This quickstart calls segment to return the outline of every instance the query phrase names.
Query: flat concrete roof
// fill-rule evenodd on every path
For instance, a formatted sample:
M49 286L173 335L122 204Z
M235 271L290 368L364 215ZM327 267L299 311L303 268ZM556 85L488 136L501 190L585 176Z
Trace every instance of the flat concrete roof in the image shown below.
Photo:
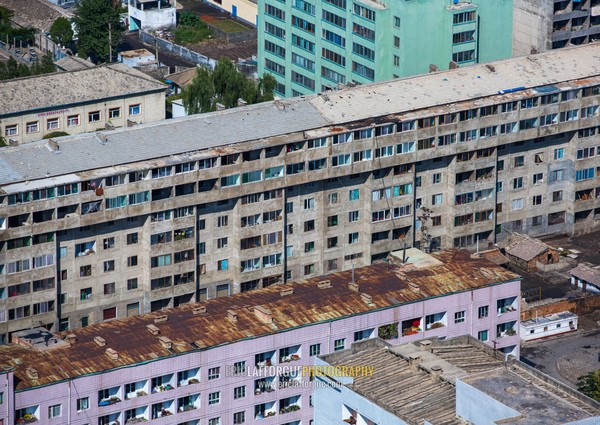
M56 155L46 149L42 143L30 143L15 147L2 148L0 160L0 185L18 181L37 179L176 155L181 155L249 142L260 144L265 138L303 132L305 138L319 137L344 130L343 125L379 117L383 124L387 116L391 123L401 118L412 119L423 109L432 108L431 114L482 106L496 102L515 100L519 96L536 95L535 87L557 85L564 89L600 84L600 43L582 46L555 50L534 56L514 58L496 62L372 84L330 92L265 103L109 131L60 138L61 154ZM33 99L30 89L20 97ZM22 106L6 107L11 110L27 109ZM104 86L108 79L104 77L97 84ZM15 96L15 102L22 102Z

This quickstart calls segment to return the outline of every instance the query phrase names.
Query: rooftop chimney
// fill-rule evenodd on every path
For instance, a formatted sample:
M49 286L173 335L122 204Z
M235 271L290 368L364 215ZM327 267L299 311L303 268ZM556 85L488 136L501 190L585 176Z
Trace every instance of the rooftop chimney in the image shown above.
M329 280L318 281L317 285L319 289L326 289L331 287L331 281Z
M280 290L280 296L284 297L285 296L292 295L294 291L293 288L287 288Z
M355 292L359 292L360 290L359 285L353 282L348 285L349 289Z
M171 349L172 345L172 341L167 337L165 336L161 336L158 338L162 346L167 349Z
M106 343L105 339L99 336L97 336L94 338L94 342L99 346L102 347L106 345Z
M234 323L237 322L238 318L237 312L233 310L227 310L227 317L230 321Z
M158 316L154 319L154 323L156 324L161 323L168 321L168 316L166 315L160 315L162 316Z
M206 313L206 307L205 305L201 305L203 306L194 307L192 311L194 315L197 315Z
M153 335L158 335L160 332L159 328L156 326L152 324L150 324L146 326L147 330Z
M26 369L26 373L29 378L33 380L37 380L39 378L38 373L36 369L31 367L29 367Z
M361 295L361 299L367 304L371 304L373 303L372 296L369 295L365 293L362 293Z
M118 360L119 358L118 352L115 350L111 348L107 348L109 349L106 349L106 354L113 360Z

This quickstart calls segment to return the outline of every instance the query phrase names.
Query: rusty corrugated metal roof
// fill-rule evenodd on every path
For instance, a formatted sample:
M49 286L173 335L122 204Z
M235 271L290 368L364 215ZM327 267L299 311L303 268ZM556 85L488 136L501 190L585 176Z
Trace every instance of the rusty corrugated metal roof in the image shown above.
M484 259L472 259L467 251L454 251L432 254L444 264L426 269L409 268L402 270L397 266L382 263L355 269L355 281L361 289L358 293L349 288L352 278L352 270L283 285L272 286L264 289L182 306L148 314L97 324L60 334L64 338L73 333L77 339L74 345L40 352L17 346L0 346L0 366L7 365L14 366L18 379L17 390L50 384L61 380L163 358L190 351L207 348L288 330L300 326L347 317L397 305L482 287L517 279L517 275ZM254 306L262 306L271 312L273 324L259 320L254 311ZM165 336L172 341L172 349L164 348L158 336ZM32 380L25 371L27 367L34 367L38 373L38 379ZM154 337L146 327L152 323L159 328L160 334ZM118 353L118 360L111 359L105 352L110 347ZM318 282L329 280L332 287L318 290ZM237 321L228 320L228 309L237 312ZM279 291L288 287L293 287L293 294L282 296ZM100 347L93 339L100 335L107 343ZM155 318L167 315L168 321L155 324ZM206 306L206 313L193 314L199 306ZM368 305L362 295L367 293L372 299Z

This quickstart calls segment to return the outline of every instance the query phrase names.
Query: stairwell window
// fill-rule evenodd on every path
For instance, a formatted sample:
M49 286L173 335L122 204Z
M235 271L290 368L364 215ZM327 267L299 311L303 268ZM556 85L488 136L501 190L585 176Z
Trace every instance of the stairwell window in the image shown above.
M93 111L88 113L88 122L92 123L95 122L100 122L101 120L101 115L100 111Z

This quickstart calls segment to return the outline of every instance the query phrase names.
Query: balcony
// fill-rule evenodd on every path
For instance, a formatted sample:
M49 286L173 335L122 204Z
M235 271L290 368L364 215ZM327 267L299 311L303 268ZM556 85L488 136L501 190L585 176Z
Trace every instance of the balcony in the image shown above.
M274 383L275 377L270 377L272 378L264 378L256 380L255 379L254 391L255 395L259 395L261 394L275 391L275 381Z
M169 375L159 376L161 377L152 378L151 386L151 390L152 394L166 391L174 389L172 382L174 375L170 373Z
M507 298L501 299L497 301L497 309L498 317L499 317L503 314L508 312L517 311L517 297L511 297Z
M516 321L512 321L510 322L504 323L497 325L497 338L501 338L513 336L517 335L516 330Z
M301 356L300 355L300 345L289 347L288 347L280 349L279 352L280 359L280 363L285 363L300 360Z
M300 395L296 396L290 397L280 400L279 405L279 412L281 415L297 411L301 409L300 400Z
M121 388L119 387L112 387L112 388L100 390L98 393L98 406L106 406L113 405L122 401Z
M170 400L152 405L152 419L162 418L165 417L170 416L174 414L174 401Z
M147 414L148 410L148 406L140 407L139 408L131 409L125 412L125 425L131 425L148 421L148 416Z
M446 312L442 312L444 313L439 313L426 316L425 321L425 330L431 330L446 327L447 325L447 316Z
M274 357L275 355L275 351L269 351L271 352L267 352L255 355L255 366L258 368L268 367L274 365L275 361Z
M198 393L194 395L189 395L178 399L177 404L177 412L179 413L186 412L198 409L200 406L200 398Z
M199 367L194 369L186 370L187 371L178 372L177 382L177 386L180 387L199 383L200 371Z
M276 409L275 402L269 402L271 403L266 403L260 404L255 406L255 420L260 420L271 417L276 415Z
M417 318L408 320L402 322L402 336L406 336L415 335L422 331L421 326L421 324L422 318Z
M137 381L139 382L130 383L125 385L125 400L131 399L148 395L148 389L147 387L148 381Z

